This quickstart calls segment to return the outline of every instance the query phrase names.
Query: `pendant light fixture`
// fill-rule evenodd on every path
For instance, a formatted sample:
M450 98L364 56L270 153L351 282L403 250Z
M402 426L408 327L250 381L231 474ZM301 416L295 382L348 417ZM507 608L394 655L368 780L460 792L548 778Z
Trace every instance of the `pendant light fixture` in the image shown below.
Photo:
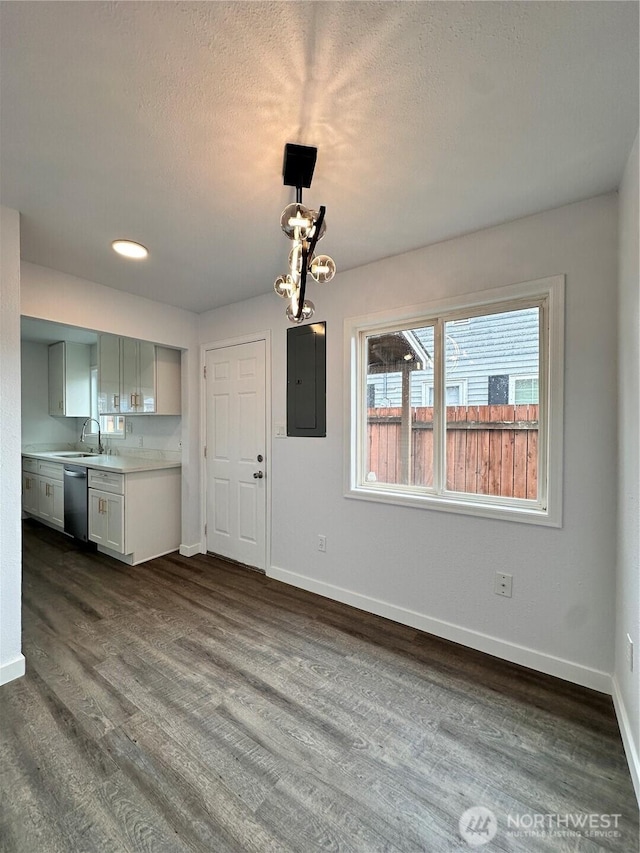
M290 301L285 313L291 322L300 323L311 318L315 309L314 304L305 298L308 275L318 283L326 283L332 280L336 271L335 262L327 255L315 254L316 245L326 232L325 207L321 205L318 211L305 207L302 203L302 189L310 187L317 156L317 148L287 143L284 150L283 173L284 185L296 187L296 202L288 205L282 213L280 222L282 230L293 244L289 254L289 272L278 277L274 284L274 291L281 297Z

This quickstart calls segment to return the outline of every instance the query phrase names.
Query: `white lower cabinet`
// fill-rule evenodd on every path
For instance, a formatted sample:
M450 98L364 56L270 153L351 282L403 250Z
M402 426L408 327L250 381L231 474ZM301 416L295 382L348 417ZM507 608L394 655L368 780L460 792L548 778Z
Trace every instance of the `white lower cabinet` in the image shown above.
M59 463L54 463L42 461L24 456L22 475L22 509L25 514L32 516L57 529L64 529L64 506L63 465Z
M124 553L124 496L101 491L94 489L89 489L88 513L89 539L94 542L119 553Z
M25 513L31 515L38 515L38 501L39 479L36 474L23 470L22 475L22 508Z
M38 504L39 517L43 520L57 527L64 528L64 509L63 482L46 477L40 476L39 481Z
M122 474L90 468L88 475L89 497L89 540L96 543L100 551L132 565L169 553L179 548L181 535L181 468L159 469Z

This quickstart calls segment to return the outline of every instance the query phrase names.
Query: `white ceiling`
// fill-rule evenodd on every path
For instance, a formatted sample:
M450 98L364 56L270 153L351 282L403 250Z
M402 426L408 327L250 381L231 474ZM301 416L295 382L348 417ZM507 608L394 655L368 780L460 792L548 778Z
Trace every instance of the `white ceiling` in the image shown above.
M289 244L279 230L279 215L294 191L281 185L282 156L285 141L319 146L314 182L303 198L310 206L327 205L328 231L322 246L343 270L463 233L615 189L638 128L638 4L634 2L44 2L1 2L1 201L22 213L22 256L27 260L120 289L199 312L271 290L275 276L284 271ZM144 242L152 254L145 263L122 260L110 250L111 239L124 236Z

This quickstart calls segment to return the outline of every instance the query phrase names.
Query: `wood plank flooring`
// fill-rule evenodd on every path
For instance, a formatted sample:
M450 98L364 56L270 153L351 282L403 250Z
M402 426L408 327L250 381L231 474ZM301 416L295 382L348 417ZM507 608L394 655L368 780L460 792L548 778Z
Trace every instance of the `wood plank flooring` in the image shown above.
M0 688L0 850L4 853L163 853L249 851L434 853L472 849L459 832L459 819L467 808L481 805L495 812L498 832L482 851L637 851L638 811L610 698L434 638L414 630L298 590L215 558L171 555L134 568L78 548L68 538L30 521L24 529L24 644L28 676ZM561 823L530 834L534 815L586 816L617 815L605 836L570 835ZM521 817L520 837L508 822Z

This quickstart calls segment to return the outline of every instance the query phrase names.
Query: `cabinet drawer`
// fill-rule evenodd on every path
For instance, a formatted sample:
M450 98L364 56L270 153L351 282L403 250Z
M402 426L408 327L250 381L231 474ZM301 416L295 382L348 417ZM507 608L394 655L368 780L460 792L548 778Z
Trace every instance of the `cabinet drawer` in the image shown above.
M33 458L27 457L23 457L22 462L22 470L28 472L37 473L38 469L38 460Z
M56 480L63 480L63 464L59 463L52 463L39 460L38 463L38 473L45 477Z
M105 491L117 494L124 494L124 475L119 473L103 471L96 469L89 469L88 480L88 484L89 488L99 489Z

